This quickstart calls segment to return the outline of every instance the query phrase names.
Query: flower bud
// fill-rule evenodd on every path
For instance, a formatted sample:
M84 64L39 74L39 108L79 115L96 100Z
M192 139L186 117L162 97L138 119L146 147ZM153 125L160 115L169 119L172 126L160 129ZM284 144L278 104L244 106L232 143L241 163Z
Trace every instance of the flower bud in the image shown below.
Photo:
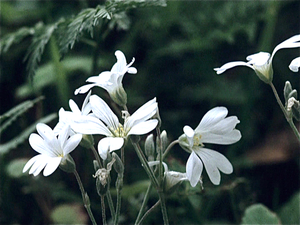
M148 135L145 141L145 153L148 158L149 161L153 161L154 160L155 146L153 138L153 134L149 134L151 135Z
M113 165L114 169L118 174L123 175L124 171L124 166L121 160L118 155L114 152L112 154L112 158L116 160L115 161Z
M187 180L186 174L174 171L167 171L169 172L165 172L164 187L164 192L168 194L169 194L173 193L182 182L182 181Z
M289 95L292 91L292 87L290 82L288 81L285 82L284 90L284 94L285 102L287 102L289 98Z
M63 170L65 172L69 173L73 173L75 171L76 167L75 163L72 157L69 154L63 157L59 166L59 168Z
M163 151L165 151L167 147L168 143L167 132L164 130L163 130L160 136L161 136L162 145Z

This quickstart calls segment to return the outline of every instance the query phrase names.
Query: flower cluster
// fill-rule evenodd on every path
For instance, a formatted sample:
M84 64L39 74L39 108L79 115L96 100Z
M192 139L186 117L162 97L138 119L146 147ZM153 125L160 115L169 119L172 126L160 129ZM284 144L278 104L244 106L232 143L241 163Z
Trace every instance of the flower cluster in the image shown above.
M134 59L128 65L124 54L119 50L115 52L117 60L110 71L105 71L96 76L92 76L86 80L91 83L76 89L75 94L82 94L87 93L86 97L80 109L75 102L71 99L69 104L71 111L67 111L62 108L59 111L59 121L53 130L45 124L38 124L36 128L39 134L32 134L28 140L33 149L40 154L30 159L24 168L24 172L31 168L28 173L38 175L44 167L43 175L47 176L53 173L59 165L63 168L64 159L77 147L82 139L83 135L100 135L104 136L98 141L98 152L100 157L104 160L111 159L113 152L124 147L129 136L134 135L144 135L154 130L159 125L158 104L155 98L151 99L130 115L127 109L127 95L123 87L122 82L125 73L135 74L138 71L132 66ZM174 171L169 171L167 165L161 161L155 161L149 162L149 166L155 166L160 163L165 168L164 177L165 189L169 190L183 181L188 180L193 188L199 182L201 182L201 174L204 166L212 183L216 185L220 183L220 171L227 174L232 173L233 169L232 165L226 157L216 151L205 148L204 143L224 144L226 145L236 143L241 137L240 132L235 128L239 121L235 116L226 117L229 111L224 107L216 107L206 113L195 130L188 126L183 127L184 134L179 137L178 142L182 148L191 154L186 164L186 173L182 173ZM106 90L113 101L123 108L122 115L122 122L103 99L98 96L91 93L93 87L100 87ZM154 144L148 144L149 139L152 143L153 137L152 136L151 141L148 137L145 145L153 147L145 147L146 149L151 148L151 151L146 152L146 156L155 154ZM165 130L162 136L166 136ZM111 160L111 164L115 163ZM101 171L100 167L97 171Z

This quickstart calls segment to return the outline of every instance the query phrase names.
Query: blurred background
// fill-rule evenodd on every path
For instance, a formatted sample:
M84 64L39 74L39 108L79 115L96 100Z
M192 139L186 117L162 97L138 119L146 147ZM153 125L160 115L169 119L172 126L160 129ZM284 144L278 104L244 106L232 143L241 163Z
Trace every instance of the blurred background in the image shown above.
M8 128L1 132L0 159L0 224L47 224L51 223L90 224L89 219L83 206L80 192L74 176L58 170L49 177L38 176L34 177L21 172L27 160L37 154L28 143L28 135L35 130L34 123L45 117L48 125L53 128L58 121L57 112L62 107L69 111L68 100L72 99L81 107L85 95L74 96L74 90L83 85L88 77L110 69L116 61L114 53L118 49L124 52L128 63L135 56L134 66L138 71L136 75L126 74L122 83L127 93L129 111L133 112L148 100L157 97L162 123L161 130L166 130L170 141L177 139L183 133L182 128L188 124L194 129L207 111L216 106L227 106L230 115L236 115L241 122L237 127L242 132L242 139L237 143L229 146L207 145L225 155L233 164L234 172L230 175L222 175L221 185L213 187L204 171L203 177L204 191L198 186L192 190L188 182L182 183L176 192L167 197L167 206L171 224L239 224L247 206L260 202L279 215L283 224L296 224L299 219L299 157L300 147L274 98L271 88L260 80L250 68L240 66L218 76L213 69L231 61L245 61L247 56L261 51L272 52L275 46L300 31L300 1L168 1L164 7L161 3L130 7L125 11L118 12L112 20L100 19L91 32L83 30L71 47L62 49L62 33L67 32L67 28L50 36L56 22L78 19L79 13L84 9L105 5L105 1L86 0L68 1L30 1L14 0L0 2L1 15L0 116L19 104L32 100L24 111L11 121ZM147 177L134 151L129 145L126 152L126 159L122 206L120 223L132 224L136 217L147 186ZM71 154L77 165L77 169L91 200L91 206L97 221L101 221L100 199L95 190L95 185L92 152L80 147ZM285 81L289 80L294 88L299 91L300 81L299 73L293 73L288 68L289 62L299 55L299 48L279 50L273 59L274 84L282 100ZM166 159L170 170L184 171L188 154L176 145ZM159 207L146 219L145 224L163 224ZM109 101L107 94L101 88L93 88L94 93ZM149 208L158 200L154 190L149 199ZM39 38L45 38L48 44L40 46ZM114 174L112 180L112 194L115 199ZM38 32L45 32L45 36L38 36Z

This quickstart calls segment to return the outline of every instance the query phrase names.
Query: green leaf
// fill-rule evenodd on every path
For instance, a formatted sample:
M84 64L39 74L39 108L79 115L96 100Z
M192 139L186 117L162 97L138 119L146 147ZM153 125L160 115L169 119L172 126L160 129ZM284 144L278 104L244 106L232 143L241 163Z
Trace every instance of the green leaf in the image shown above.
M51 218L55 224L87 224L88 220L88 218L82 206L78 204L65 204L57 207L53 210L51 214Z
M24 175L22 171L24 167L28 160L29 159L16 159L10 162L9 163L6 168L7 175L13 178L19 178L23 176Z
M42 23L38 23L35 27L35 33L34 31L32 42L28 49L24 59L24 61L28 60L27 67L28 72L30 77L32 78L34 74L39 62L40 62L42 54L43 54L45 47L49 41L49 40L53 33L57 28L58 23L60 23L61 21L57 22L57 23L48 25L47 26Z
M279 213L278 213L281 219L283 224L299 224L300 218L300 208L299 204L300 200L300 192L298 192L290 198L290 199L279 211Z
M36 103L40 101L45 98L42 96L39 97L33 100L28 100L19 104L7 112L0 116L0 124L1 122L0 130L0 134L14 121L21 115L27 111L29 109ZM6 121L4 120L7 119Z
M23 27L17 31L16 32L5 35L0 41L0 54L2 54L8 51L10 47L14 44L18 44L19 43L26 37L30 35L33 35L35 31L34 32L34 28L31 28Z
M262 225L270 224L274 225L277 224L281 224L281 222L277 215L273 212L271 211L265 206L261 204L256 204L249 206L245 211L244 215L242 219L242 223L240 224L245 225L251 224Z
M83 33L83 31L88 31L92 37L93 33L93 27L97 24L99 19L111 19L111 13L106 10L104 6L99 5L95 8L88 8L83 10L77 15L75 17L68 20L61 24L58 31L59 31L59 39L60 53L63 55L70 49L68 48L72 49L75 43Z
M5 154L11 150L12 149L16 148L19 144L23 143L27 138L28 140L29 135L35 131L37 122L38 123L47 123L51 121L56 118L57 118L57 114L55 113L53 113L37 121L33 124L20 133L21 134L17 136L8 142L0 145L0 156Z

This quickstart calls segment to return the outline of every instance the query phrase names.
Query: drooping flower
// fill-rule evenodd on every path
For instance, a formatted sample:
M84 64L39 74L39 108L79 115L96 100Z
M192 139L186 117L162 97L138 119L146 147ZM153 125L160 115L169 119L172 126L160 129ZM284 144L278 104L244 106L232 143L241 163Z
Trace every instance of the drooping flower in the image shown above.
M89 102L89 98L91 94L91 90L87 95L83 103L81 110L79 108L77 104L71 99L69 100L69 104L71 111L65 111L62 107L59 111L59 121L53 130L55 134L58 134L65 126L69 126L72 128L73 121L79 117L88 115L91 111L91 107Z
M123 146L125 138L126 140L129 135L140 135L145 134L151 131L156 127L158 123L158 119L151 119L151 117L155 115L157 110L157 105L156 98L149 101L142 106L135 112L129 116L127 111L125 114L124 120L124 126L120 123L117 117L105 102L101 98L96 95L91 95L90 100L91 106L94 116L83 116L75 122L73 128L77 132L85 134L99 134L107 136L101 139L98 144L98 150L100 155L103 159L107 159L107 153L119 149Z
M125 56L122 51L118 50L114 53L118 61L112 67L111 71L105 71L96 76L89 77L86 81L92 83L83 86L75 90L75 96L79 93L85 93L89 90L95 86L98 86L105 89L109 94L113 101L122 106L126 105L127 101L127 96L122 84L123 77L125 73L136 74L137 72L136 68L130 66L134 63L135 58L128 64L127 64Z
M175 171L169 171L167 164L164 162L162 162L162 163L164 167L164 191L170 193L172 193L181 182L182 184L182 181L188 180L186 173L179 172ZM150 161L148 163L150 167L152 166L159 165L159 161Z
M184 134L179 137L179 144L186 150L191 153L186 164L186 171L187 177L193 187L199 182L202 172L204 166L210 179L213 184L218 185L220 182L220 174L219 170L225 174L229 174L233 172L233 167L226 157L216 151L210 149L204 148L204 143L222 144L226 145L234 143L241 139L241 134L239 130L235 129L235 127L239 122L236 116L226 117L229 111L224 107L215 107L206 113L194 131L190 126L185 126L183 130Z
M300 35L296 35L284 41L275 47L271 55L269 53L265 52L261 52L251 55L246 58L248 62L239 61L231 62L225 64L219 68L214 69L219 75L227 70L236 66L245 66L249 67L254 70L257 75L260 79L266 83L268 83L272 82L273 76L272 61L275 54L278 50L285 48L293 48L300 47Z
M293 59L290 64L289 66L290 70L294 72L298 72L299 71L300 63L300 57L296 57L298 58Z
M37 123L36 127L38 134L34 133L30 135L29 140L30 146L37 152L41 154L35 156L28 161L24 167L23 172L26 172L30 167L29 174L36 176L44 169L43 174L44 176L48 176L52 174L57 168L79 144L82 138L82 134L75 134L70 136L70 126L65 126L57 136L50 127L42 123Z

